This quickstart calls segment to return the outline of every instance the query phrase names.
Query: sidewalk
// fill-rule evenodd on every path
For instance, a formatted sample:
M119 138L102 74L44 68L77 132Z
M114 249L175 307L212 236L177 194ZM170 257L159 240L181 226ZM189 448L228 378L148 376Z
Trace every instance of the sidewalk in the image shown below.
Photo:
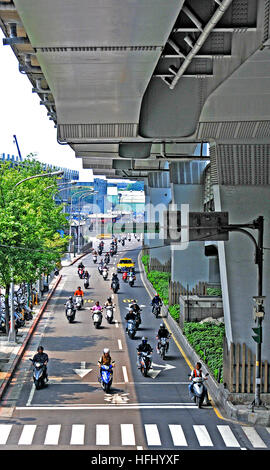
M227 389L213 378L207 366L198 355L197 355L184 336L180 327L177 323L170 315L166 306L162 306L162 316L168 328L172 333L177 343L177 345L189 366L192 368L196 362L202 362L203 370L209 373L209 377L207 382L207 386L211 399L214 403L217 414L219 414L221 418L237 420L246 424L254 425L269 426L270 424L270 410L268 405L257 408L252 409L250 404L234 404L231 396ZM146 276L143 264L141 260L142 252L138 256L138 262L142 280L145 287L151 298L155 295L155 291L152 285Z
M0 404L5 391L6 390L21 359L35 329L49 301L57 287L62 277L60 273L57 278L53 279L52 283L49 285L49 289L47 293L43 295L42 299L39 305L34 306L33 311L33 320L26 322L24 327L19 329L17 336L17 341L13 343L9 343L6 335L0 336ZM76 257L72 256L71 260L66 257L61 262L63 267L69 266L75 264L80 259L89 253L84 253Z

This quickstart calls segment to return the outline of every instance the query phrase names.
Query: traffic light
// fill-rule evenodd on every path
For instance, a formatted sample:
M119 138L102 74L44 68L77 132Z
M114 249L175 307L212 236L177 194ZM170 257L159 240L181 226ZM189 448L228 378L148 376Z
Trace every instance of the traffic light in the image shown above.
M262 342L262 326L258 326L260 327L252 328L252 329L255 334L255 336L252 336L252 337L256 343L257 342L259 344L263 343Z

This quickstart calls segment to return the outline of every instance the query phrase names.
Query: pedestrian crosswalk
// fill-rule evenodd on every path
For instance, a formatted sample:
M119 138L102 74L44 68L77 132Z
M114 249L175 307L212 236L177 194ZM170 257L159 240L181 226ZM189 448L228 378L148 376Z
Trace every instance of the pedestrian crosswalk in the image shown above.
M130 424L78 424L66 425L60 424L36 425L0 424L0 446L18 446L18 448L25 446L37 446L45 448L51 446L90 447L107 448L111 446L137 448L137 449L154 448L161 449L186 448L253 449L270 449L270 428L262 428L258 430L250 426L234 426L233 430L228 424L217 425L209 429L204 425L164 424L153 424L149 423L143 425L143 433L140 432L142 426Z

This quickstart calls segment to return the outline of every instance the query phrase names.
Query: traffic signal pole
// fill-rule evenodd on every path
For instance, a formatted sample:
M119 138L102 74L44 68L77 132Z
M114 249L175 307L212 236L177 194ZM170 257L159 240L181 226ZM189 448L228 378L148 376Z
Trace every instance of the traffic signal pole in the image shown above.
M262 405L261 398L260 399L261 391L261 354L262 346L261 348L262 340L262 323L264 316L264 310L263 303L264 299L263 292L263 246L264 224L264 220L263 216L260 216L250 224L230 225L221 228L230 231L238 231L247 235L251 238L255 246L255 263L258 267L257 284L257 296L253 297L256 303L255 312L255 321L258 325L253 330L256 335L251 337L257 342L256 353L256 373L255 396L251 405L254 410L254 406L259 407ZM249 232L245 228L258 230L258 240L256 241L255 237Z

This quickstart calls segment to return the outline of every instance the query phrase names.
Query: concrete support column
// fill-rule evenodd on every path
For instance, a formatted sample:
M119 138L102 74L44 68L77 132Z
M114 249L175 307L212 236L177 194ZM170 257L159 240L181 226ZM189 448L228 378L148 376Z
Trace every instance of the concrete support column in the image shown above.
M206 161L194 161L192 162L185 162L171 163L170 168L170 174L172 197L172 204L174 204L174 209L181 210L181 205L185 204L190 212L196 211L203 212L203 181L202 177L206 165ZM204 253L204 242L189 242L186 248L182 250L180 245L171 245L171 257L172 261L171 268L171 280L180 282L185 289L188 285L190 289L196 286L200 281L204 282L208 281L208 260Z
M229 211L229 224L237 224L250 223L259 216L264 216L264 246L270 248L270 144L260 144L262 145L236 143L232 144L219 142L211 145L210 149L211 167L211 182L213 191L215 211ZM245 345L255 354L256 344L252 338L253 333L252 329L255 325L253 314L253 296L257 296L257 266L254 262L254 246L252 242L245 234L237 233L230 233L229 241L223 242L218 242L218 250L221 280L227 344L229 351L231 343ZM270 314L270 251L264 250L264 272L263 293L266 297L265 306L265 316L263 324L262 360L270 360ZM252 229L251 233L257 238L257 231Z
M164 211L166 211L171 200L171 190L170 185L169 174L168 170L163 172L150 172L147 179L146 204L147 222L159 222L162 227L163 225L163 217ZM146 239L149 247L150 265L156 266L161 268L162 270L164 265L168 265L170 261L170 246L164 246L164 240L161 232L158 234L147 234Z

